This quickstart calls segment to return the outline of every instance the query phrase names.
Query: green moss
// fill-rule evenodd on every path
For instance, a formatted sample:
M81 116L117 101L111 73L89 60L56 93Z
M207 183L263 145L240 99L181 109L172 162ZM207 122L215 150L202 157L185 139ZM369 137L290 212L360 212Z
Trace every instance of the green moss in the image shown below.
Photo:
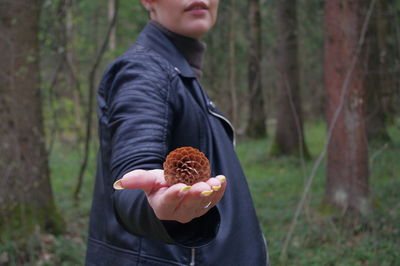
M65 225L63 219L54 205L51 205L47 207L39 206L36 204L18 204L3 211L3 215L0 216L0 242L4 242L11 239L23 239L33 234L36 228L40 228L40 230L55 234L60 234L64 232Z
M322 201L318 208L319 213L323 216L327 217L332 216L334 216L338 214L338 210L332 206L333 205L327 203L326 201Z
M271 146L270 150L268 154L269 154L269 156L275 157L279 157L279 156L283 155L283 153L281 149L277 143L277 142L274 141Z

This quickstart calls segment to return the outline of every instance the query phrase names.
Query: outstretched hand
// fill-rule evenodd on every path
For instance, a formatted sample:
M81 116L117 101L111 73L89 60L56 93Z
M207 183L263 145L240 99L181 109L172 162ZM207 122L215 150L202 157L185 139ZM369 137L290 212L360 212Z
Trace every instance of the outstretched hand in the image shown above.
M126 174L114 183L114 188L118 190L123 189L142 189L146 194L149 204L153 209L158 219L163 220L174 220L183 223L189 222L193 219L203 215L220 201L225 191L226 185L226 178L221 175L214 178L210 178L207 182L198 182L192 186L188 186L182 183L168 186L164 178L164 170L155 169L153 170L134 170Z

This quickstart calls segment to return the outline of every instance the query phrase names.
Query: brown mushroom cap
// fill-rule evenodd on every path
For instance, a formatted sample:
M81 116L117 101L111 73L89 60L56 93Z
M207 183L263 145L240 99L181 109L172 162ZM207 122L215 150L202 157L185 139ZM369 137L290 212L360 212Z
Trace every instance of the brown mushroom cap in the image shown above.
M195 148L189 147L181 147L169 153L163 165L164 169L164 175L166 180L169 185L171 185L179 183L183 183L187 185L192 185L198 182L207 181L210 177L211 172L209 160L207 158L202 152Z

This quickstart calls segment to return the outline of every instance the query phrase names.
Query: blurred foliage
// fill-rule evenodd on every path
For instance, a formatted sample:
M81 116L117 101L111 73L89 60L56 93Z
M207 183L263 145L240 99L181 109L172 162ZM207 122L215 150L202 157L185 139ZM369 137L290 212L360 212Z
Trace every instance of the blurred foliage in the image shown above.
M65 0L44 0L41 23L42 81L42 90L44 97L44 107L48 132L54 131L58 137L65 137L79 144L82 138L88 99L88 78L89 72L95 61L96 55L105 36L109 20L107 12L108 0L89 1ZM202 83L221 111L229 118L231 114L231 105L229 78L229 42L234 40L235 56L235 82L238 105L239 120L237 124L237 134L242 135L247 124L248 100L247 60L248 54L248 8L247 1L232 0L220 2L219 17L214 29L203 38L207 45ZM324 31L323 10L324 0L297 0L301 103L305 119L310 120L319 120L324 118L325 95L323 83L323 43ZM276 100L276 0L261 1L263 55L262 60L262 81L269 123L274 123ZM119 10L116 28L116 49L107 51L96 73L96 85L108 64L133 44L137 36L148 20L148 14L138 1L119 0ZM393 23L389 40L391 57L388 76L396 76L395 88L386 89L393 97L387 98L394 114L399 114L400 89L400 81L395 74L400 72L400 25L400 4L400 0L387 0L390 8L387 15ZM67 56L70 62L68 67L63 60L63 56ZM234 33L234 39L230 40L229 33L231 29ZM234 22L232 30L229 22L233 15ZM396 116L391 116L389 120Z

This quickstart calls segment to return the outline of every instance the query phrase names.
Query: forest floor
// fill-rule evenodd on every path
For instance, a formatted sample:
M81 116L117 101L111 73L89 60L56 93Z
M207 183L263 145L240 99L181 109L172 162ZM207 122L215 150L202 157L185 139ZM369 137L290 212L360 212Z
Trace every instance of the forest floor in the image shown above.
M306 198L305 204L295 224L292 235L286 250L286 256L282 257L281 252L292 223L293 217L316 159L323 148L326 127L322 124L306 125L305 132L307 144L313 159L303 162L295 158L270 158L268 154L272 138L255 141L248 141L238 144L237 151L246 173L258 216L269 247L270 262L275 265L400 265L400 137L400 125L390 127L391 143L377 144L370 148L370 187L374 208L371 213L359 220L345 219L338 214L332 214L321 208L324 194L325 168L323 163L319 168ZM91 163L85 177L79 205L76 205L72 198L76 183L81 154L65 145L57 144L51 155L50 161L52 181L56 202L66 222L66 232L58 236L44 233L39 230L30 241L27 250L15 251L16 243L10 242L0 248L0 265L22 265L20 257L29 262L23 265L83 265L86 246L87 229L95 170L95 154L92 152Z
M321 124L306 125L307 145L313 157L311 160L303 163L296 158L271 158L267 156L270 145L270 140L251 141L238 146L238 153L244 167L252 193L257 211L264 233L267 238L272 265L380 265L400 265L400 126L390 128L391 143L376 144L371 147L369 153L370 174L369 178L372 200L374 209L371 213L361 219L345 219L339 214L333 214L325 209L322 203L324 195L325 183L325 165L322 164L313 180L305 205L296 221L291 240L287 246L286 257L282 257L281 253L288 233L292 223L294 214L302 196L304 189L316 160L323 148L325 137L325 126Z

